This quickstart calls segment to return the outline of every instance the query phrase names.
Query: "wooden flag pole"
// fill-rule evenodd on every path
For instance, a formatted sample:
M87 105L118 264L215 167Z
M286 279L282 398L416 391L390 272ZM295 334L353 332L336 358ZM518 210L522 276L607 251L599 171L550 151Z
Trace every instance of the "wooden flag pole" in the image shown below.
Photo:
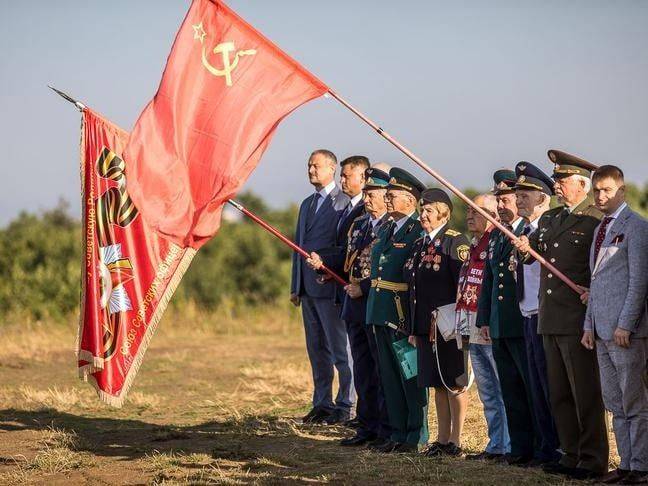
M498 221L492 216L477 205L457 188L425 163L421 159L386 132L374 122L333 91L327 93L334 98L371 127L379 134L414 162L422 169L432 176L443 185L490 222L514 242L519 239L515 234ZM528 252L541 264L578 294L583 294L584 290L580 287L533 249Z
M239 203L231 199L230 198L227 202L249 218L272 234L306 259L310 258L310 254L304 250L269 224L264 221ZM338 283L343 286L349 285L348 283L333 271L324 265L322 265L321 270L325 272L333 278Z

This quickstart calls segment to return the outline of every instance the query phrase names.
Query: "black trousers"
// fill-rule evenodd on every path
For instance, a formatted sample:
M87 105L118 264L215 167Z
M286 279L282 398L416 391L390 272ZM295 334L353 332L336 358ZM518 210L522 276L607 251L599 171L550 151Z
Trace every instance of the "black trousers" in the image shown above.
M372 434L381 435L381 391L377 360L377 350L372 328L361 322L346 322L347 329L353 361L353 368L354 384L357 395L356 413L360 424L359 434ZM382 408L384 412L386 424L389 428L384 398L382 396ZM382 432L383 437L388 438L390 434L389 430Z
M547 377L546 359L544 350L542 336L537 333L538 314L524 318L524 331L529 369L529 380L532 409L536 427L536 458L545 461L552 461L560 459L559 442L551 410L549 395L549 387Z
M496 338L492 339L493 354L497 367L507 418L508 428L511 441L511 454L515 456L534 457L534 424L531 402L525 339L521 338Z
M606 471L608 467L609 448L596 351L588 350L581 345L579 335L543 335L543 342L547 363L547 373L552 411L563 455L560 462L567 467L578 467L601 473Z

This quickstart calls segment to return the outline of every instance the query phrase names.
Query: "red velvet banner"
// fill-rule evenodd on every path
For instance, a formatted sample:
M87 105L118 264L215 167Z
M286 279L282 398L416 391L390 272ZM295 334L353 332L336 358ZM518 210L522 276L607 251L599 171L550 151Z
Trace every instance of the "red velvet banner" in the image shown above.
M142 360L148 344L167 305L195 253L192 248L183 248L156 235L144 221L126 189L128 168L121 155L129 134L86 108L83 113L81 152L81 176L82 180L84 247L82 282L83 286L78 344L78 363L80 376L93 384L102 400L114 406L121 406Z

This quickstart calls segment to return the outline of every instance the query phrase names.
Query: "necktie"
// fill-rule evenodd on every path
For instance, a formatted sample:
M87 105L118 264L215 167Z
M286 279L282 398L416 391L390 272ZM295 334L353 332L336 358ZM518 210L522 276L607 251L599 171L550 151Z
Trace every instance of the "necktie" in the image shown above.
M570 213L568 209L566 207L561 213L559 219L561 225L562 225L569 215Z
M315 219L315 216L317 212L319 202L322 197L320 192L315 193L310 205L306 220L307 226L311 226Z
M389 241L393 236L395 231L396 225L395 221L391 220L393 221L388 222L389 226L387 230L386 241Z
M516 268L516 277L517 275L516 283L517 283L516 287L518 302L522 301L524 297L524 264L518 261ZM531 233L532 229L531 225L526 225L523 230L522 235L527 236Z
M352 205L350 201L345 208L343 212L338 221L337 230L339 232L341 227L342 227L345 220L346 220L352 209Z
M608 226L613 219L612 217L605 217L601 224L595 240L594 258L594 262L596 262L598 258L599 253L606 235L607 229Z

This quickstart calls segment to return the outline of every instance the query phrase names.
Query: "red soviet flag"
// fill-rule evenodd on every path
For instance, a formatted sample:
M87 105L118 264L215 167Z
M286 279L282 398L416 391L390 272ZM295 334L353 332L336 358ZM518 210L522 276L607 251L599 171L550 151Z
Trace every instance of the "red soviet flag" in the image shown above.
M225 201L236 193L258 163L280 121L297 107L327 92L327 87L219 0L194 0L174 42L157 94L144 110L133 129L124 154L129 167L128 191L147 223L158 233L176 244L198 248L214 235L220 225L220 210Z

